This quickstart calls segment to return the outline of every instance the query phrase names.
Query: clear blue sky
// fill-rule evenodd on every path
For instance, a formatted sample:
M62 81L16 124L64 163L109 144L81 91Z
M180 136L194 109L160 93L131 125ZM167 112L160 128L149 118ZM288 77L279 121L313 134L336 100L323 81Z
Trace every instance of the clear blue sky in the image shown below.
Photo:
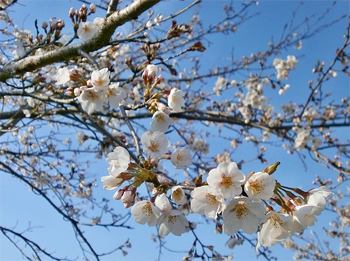
M65 222L41 199L29 191L25 185L7 175L1 174L0 185L0 222L2 226L15 227L19 231L27 229L29 220L34 228L32 232L28 232L28 236L45 245L48 251L64 253L71 258L77 257L80 253L71 226ZM207 51L198 55L203 63L202 71L204 72L211 66L221 66L224 58L230 56L233 47L236 57L247 56L256 51L265 49L272 36L278 39L285 23L289 22L293 11L300 1L261 1L259 5L251 9L262 13L240 27L236 34L228 36L215 35L210 37L211 44L207 49ZM307 82L315 76L310 72L318 59L328 64L334 56L334 49L342 44L347 20L345 19L303 43L303 48L299 51L292 49L284 53L280 58L285 59L287 55L292 54L299 57L299 65L296 70L291 72L290 80L291 87L284 96L278 96L277 92L267 95L275 107L290 101L297 101L306 96ZM119 251L104 260L155 260L158 255L158 245L150 240L151 234L156 234L156 229L140 225L131 221L127 223L135 228L133 230L119 229L110 232L97 228L86 231L88 237L98 244L100 253L122 244L129 238L133 248L128 250L129 254L123 259ZM337 174L320 167L316 163L308 161L307 171L298 157L288 155L283 149L271 147L268 151L266 157L270 164L277 161L282 161L275 178L291 186L300 186L304 188L310 188L316 175L335 178ZM70 23L67 13L71 6L78 8L80 4L74 1L49 1L19 0L19 4L10 9L19 27L33 29L34 20L38 19L39 24L54 16L65 19L67 31ZM197 231L208 245L212 244L222 253L232 253L237 260L255 260L255 250L250 246L246 245L230 250L224 246L228 237L224 235L215 235L213 226L199 225ZM224 1L204 1L200 13L205 24L210 24L219 19ZM315 13L320 14L331 5L331 1L306 1L298 14L297 20ZM7 239L0 235L0 260L22 260L21 255ZM331 81L328 87L335 95L333 99L339 99L349 95L349 80L340 77ZM179 238L171 235L164 239L172 249L183 251L188 250L193 239L192 235L188 233ZM181 6L185 6L190 1L165 1L154 10L159 10L164 15L174 12ZM92 159L93 163L88 171L90 177L98 177L107 175L107 171L100 172L108 167L104 160ZM333 20L342 15L349 14L349 1L339 1L325 22ZM279 260L292 260L292 253L276 246L272 248ZM256 162L248 165L243 170L245 174L265 168L260 163ZM177 254L165 251L162 260L180 260L186 253ZM320 221L311 229L320 230L327 222L329 216L320 216ZM97 195L112 198L113 192L104 191L100 185L96 190ZM112 202L117 210L122 209L122 202ZM238 75L229 79L241 81L246 75ZM216 78L208 82L208 89L213 88ZM190 221L200 221L199 216L191 216ZM187 21L188 15L179 19L179 23ZM247 154L246 150L239 150L235 153ZM213 148L209 151L213 156L217 149ZM346 135L344 131L338 135Z

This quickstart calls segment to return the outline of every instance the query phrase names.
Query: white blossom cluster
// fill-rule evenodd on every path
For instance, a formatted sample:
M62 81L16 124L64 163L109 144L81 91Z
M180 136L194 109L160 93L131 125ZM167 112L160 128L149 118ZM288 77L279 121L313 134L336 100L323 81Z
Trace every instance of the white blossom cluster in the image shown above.
M296 197L288 200L288 208L277 212L266 202L272 198L279 198L276 194L277 184L276 180L267 172L252 173L246 177L238 168L237 164L233 162L222 162L208 173L206 183L194 188L191 192L190 208L193 213L201 214L215 221L220 215L223 219L223 232L230 236L241 230L249 234L258 233L258 246L271 246L290 236L295 232L300 232L307 227L313 225L316 220L316 216L320 214L326 205L326 198L333 193L326 187L311 190L305 194L304 198ZM184 212L180 211L180 207L188 202L188 197L185 191L186 187L178 185L172 187L169 198L166 193L156 193L154 199L137 201L134 205L136 188L127 186L127 189L119 189L113 197L122 201L127 208L132 205L131 212L136 222L152 226L159 225L159 234L163 237L171 233L178 236L190 230L190 224L187 219ZM110 175L101 178L105 189L114 189L118 187L126 180L138 177L135 170L131 171L130 155L123 147L118 147L107 156L107 161L110 165L109 170Z
M168 100L167 105L159 101L152 105L154 109L150 129L142 134L140 141L143 154L148 156L146 165L140 165L132 163L128 150L122 147L117 147L107 155L108 169L109 175L101 178L105 189L118 189L112 198L123 201L125 208L131 207L131 212L136 222L153 226L159 226L159 233L162 238L170 233L179 236L188 231L195 228L186 218L186 214L193 213L204 215L208 218L215 220L222 220L224 233L232 237L240 230L249 234L258 233L258 246L271 246L315 223L317 217L325 207L325 199L332 193L325 187L307 192L296 191L301 197L291 197L289 193L282 197L281 194L285 194L285 188L270 175L276 171L267 167L263 172L250 173L247 177L240 171L236 163L230 161L229 157L224 154L217 159L219 163L217 167L209 171L206 182L196 183L194 187L171 184L169 180L162 175L157 174L151 169L157 167L160 160L170 160L175 168L186 168L192 164L190 150L184 147L175 149L170 156L169 151L171 144L166 135L169 127L174 123L170 116L172 111L179 112L185 104L185 92L173 87L168 93ZM263 95L262 85L268 83L267 79L261 81L252 77L244 83L249 92L241 101L244 106L272 112L271 106L265 104L266 99ZM153 88L162 80L161 76L157 76L158 68L151 64L146 67L142 76L145 85L147 97L151 97ZM101 93L109 84L109 74L107 70L94 71L90 80L93 91ZM312 130L306 128L296 130L298 134L295 143L296 149L300 150L311 140L316 147L318 141L312 141L309 137ZM137 198L136 189L144 182L150 184L154 196L149 200ZM102 105L90 105L97 103L88 99L89 95L83 93L89 90L84 88L78 99L89 112L100 109ZM197 152L208 153L208 143L203 139L193 139L190 149ZM274 201L282 207L278 212L269 204L270 200ZM130 180L130 184L123 188L119 188L124 182ZM218 79L217 85L228 84L222 79ZM270 133L265 133L266 140ZM288 69L294 67L290 64ZM289 63L293 58L288 58ZM192 191L187 194L186 190Z
M317 150L320 145L322 144L322 140L318 138L312 138L310 137L311 133L311 129L310 127L302 128L296 128L298 127L294 128L294 129L297 134L297 136L295 140L295 144L294 146L297 150L301 151L300 150L304 149L308 142L311 142L311 149L313 150Z
M111 107L114 108L118 107L121 101L125 99L127 95L126 91L123 88L119 87L119 83L114 83L110 84L110 73L106 67L102 69L93 71L87 85L79 87L74 89L74 94L78 99L84 111L90 114L95 111L104 111L104 105L107 104ZM68 68L64 67L59 69L56 76L57 82L59 84L64 84L71 80L71 73Z
M273 62L273 65L277 71L277 79L281 80L284 79L288 79L289 77L289 71L294 70L298 63L298 61L296 57L292 55L288 55L287 58L287 60L283 60L279 58L275 58Z

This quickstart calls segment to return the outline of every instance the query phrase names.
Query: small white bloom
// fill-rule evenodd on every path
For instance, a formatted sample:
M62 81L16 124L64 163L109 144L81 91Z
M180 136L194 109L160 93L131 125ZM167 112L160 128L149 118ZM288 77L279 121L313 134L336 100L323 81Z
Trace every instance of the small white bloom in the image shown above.
M205 186L197 187L191 192L191 197L193 198L191 201L191 209L194 213L203 214L212 219L216 219L218 214L222 212L225 208L224 199L220 192L216 189L206 185Z
M84 40L88 40L94 37L98 30L98 28L94 23L90 22L81 22L77 31L77 34L79 38Z
M93 22L95 24L98 29L99 29L102 27L102 23L103 24L105 19L101 17L96 17Z
M254 202L250 202L249 198L243 197L239 197L231 200L224 211L223 214L224 219L223 224L223 231L228 235L232 235L240 229L244 230L246 233L251 234L257 232L260 222L264 219L266 211L264 207L259 203Z
M242 172L238 168L236 163L232 162L231 163L223 162L219 164L217 168L211 170L208 175L207 181L210 187L218 188L223 195L225 199L230 199L242 193L242 186L245 182L246 178Z
M130 161L130 155L128 151L124 148L119 146L115 148L113 152L111 152L107 155L106 162L111 165L108 168L109 173L114 176L117 176L122 172L128 169Z
M178 169L182 169L186 167L186 166L190 166L192 164L192 160L190 152L190 150L184 147L182 148L178 148L172 153L171 157L171 161L174 166Z
M334 194L329 188L325 186L321 186L321 187L313 189L308 192L309 196L307 198L307 203L316 207L315 211L314 209L314 214L316 215L320 215L323 210L325 209L326 205L326 199L330 196Z
M105 90L108 85L110 81L109 76L110 78L110 73L108 69L109 68L104 68L100 70L99 71L95 70L92 72L91 77L91 84L98 90Z
M104 98L104 93L94 88L88 88L83 90L81 94L78 98L79 103L80 102L83 109L85 111L89 114L90 114L95 111L101 111L103 110Z
M102 175L101 180L103 183L103 188L107 190L112 190L120 186L124 181L124 179L122 178L117 178L113 176L109 175L107 176L103 176Z
M168 150L170 146L170 143L163 132L156 131L154 132L146 131L141 137L141 142L143 146L143 149L144 153L153 158L158 159L164 156L165 154Z
M164 214L169 214L171 212L172 208L172 207L168 198L165 193L163 193L159 195L158 194L155 200L155 206Z
M85 135L83 131L78 131L76 135L77 136L77 140L80 145L83 145L85 141Z
M70 82L70 76L69 69L66 67L62 67L64 68L60 68L57 70L56 77L57 84L66 84L69 80Z
M168 97L168 105L172 110L177 111L181 111L181 107L185 104L185 101L183 97L185 96L185 93L183 91L176 88L173 88L170 93Z
M276 184L276 180L270 175L267 173L261 172L257 172L250 176L244 186L244 189L247 194L249 198L255 201L264 200L269 200L274 194L274 189Z
M169 126L173 124L173 120L169 117L169 115L163 112L159 111L158 111L153 114L151 125L151 131L160 131L165 133L168 130Z
M144 200L137 202L131 209L131 213L134 217L134 220L138 223L143 224L148 223L149 226L154 226L157 224L160 213L158 209L156 208L152 202L145 200Z
M125 90L122 88L120 88L118 83L114 83L110 85L107 90L106 97L109 104L112 108L117 108L119 105L121 101L125 99L127 95Z
M317 218L315 216L314 212L317 208L317 207L307 204L299 206L295 206L295 211L293 211L293 217L292 215L293 220L292 224L289 229L292 232L303 232L301 231L309 226L315 225L314 224L316 220L317 222Z
M187 198L185 193L181 186L173 186L171 190L171 198L175 203L179 205L184 204L187 202Z
M287 214L278 213L274 211L270 211L266 216L266 221L262 224L261 229L258 233L258 243L256 249L260 246L270 246L274 245L279 242L288 237L292 237L289 226L291 221L291 217Z
M159 232L161 237L163 237L167 236L170 232L177 236L179 236L189 230L189 224L186 218L180 211L176 210L172 210L169 214L166 215L164 214L160 217L158 222L159 226Z
M236 246L238 245L242 245L243 243L243 239L240 237L236 238L234 237L230 237L230 239L226 242L225 246L226 245L231 249L232 249Z

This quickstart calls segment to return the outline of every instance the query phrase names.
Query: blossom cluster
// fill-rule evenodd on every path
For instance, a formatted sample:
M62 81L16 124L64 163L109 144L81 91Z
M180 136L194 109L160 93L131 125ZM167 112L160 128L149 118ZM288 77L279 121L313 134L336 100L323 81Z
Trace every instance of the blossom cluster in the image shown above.
M186 168L192 164L190 149L207 153L207 143L203 140L195 139L190 148L180 147L169 153L172 144L167 137L167 131L173 123L171 112L180 112L185 104L185 93L177 88L172 88L154 95L155 88L162 80L162 76L157 77L158 67L149 63L145 68L142 76L145 87L144 96L148 110L153 114L149 130L143 133L140 140L143 154L147 156L145 162L132 162L127 148L117 147L107 155L108 169L109 175L101 178L105 189L118 189L112 197L117 200L121 200L126 208L131 207L131 212L136 222L153 226L159 226L159 233L162 238L170 233L178 236L196 227L187 220L186 214L191 213L200 214L222 223L222 231L231 237L240 230L249 234L258 233L258 246L271 246L315 223L317 217L325 207L325 199L332 193L325 187L307 192L283 186L272 177L279 163L272 164L261 172L251 173L247 176L242 173L237 164L224 157L218 161L218 166L208 172L206 182L199 181L189 185L174 184L164 175L159 175L156 169L160 160L170 160L175 168ZM99 110L103 107L90 97L89 93L94 92L102 93L109 83L109 72L104 69L99 71L94 71L90 80L92 88L79 89L80 94L78 99L87 111ZM248 91L246 97L242 97L242 104L260 109L268 110L262 92L262 85L268 83L267 79L260 81L252 77L244 83ZM310 129L299 129L296 139L296 149L302 149L310 140ZM149 200L137 197L137 189L142 183L147 183L153 195ZM275 62L287 70L292 70L297 62L290 56L286 61ZM167 105L158 98L163 96L167 98ZM274 209L272 202L280 206L279 210ZM228 84L221 79L216 85ZM128 185L120 188L125 181L129 181Z
M95 70L91 73L91 77L89 81L87 81L85 85L73 89L73 93L78 99L84 111L90 114L95 111L104 111L104 105L108 105L112 108L117 108L122 100L126 99L127 93L123 88L119 87L119 83L110 83L110 73L108 68L104 68L100 70ZM66 67L59 69L56 75L57 83L60 84L65 84L69 81L74 81L78 82L82 80L82 76L74 69L70 70ZM70 91L72 88L69 88Z
M117 147L114 151L108 154L107 161L110 165L108 169L110 175L101 178L105 189L114 189L120 187L125 180L132 180L133 182L115 193L114 199L120 199L126 208L132 206L131 212L136 222L153 226L158 225L160 236L164 237L170 233L178 236L194 228L185 216L187 212L201 214L213 220L222 220L224 233L230 236L241 230L249 234L258 233L258 246L271 246L290 236L295 232L300 232L307 227L313 225L316 220L316 216L320 214L325 207L327 197L333 193L328 188L323 187L305 192L299 189L286 192L287 188L281 185L271 176L279 163L274 164L260 172L252 173L246 176L240 171L236 163L232 162L222 162L215 168L209 171L206 181L191 188L179 185L171 186L169 181L164 180L164 177L157 176L152 170L146 170L136 164L130 163L130 157L128 151L121 147ZM138 200L136 196L137 187L143 182L152 183L154 196L151 200L142 199ZM280 206L280 211L275 211L271 204L271 200ZM168 197L166 191L162 190L165 186L171 191ZM191 190L190 194L186 193L186 189ZM155 136L162 136L157 131ZM190 206L187 211L185 205Z

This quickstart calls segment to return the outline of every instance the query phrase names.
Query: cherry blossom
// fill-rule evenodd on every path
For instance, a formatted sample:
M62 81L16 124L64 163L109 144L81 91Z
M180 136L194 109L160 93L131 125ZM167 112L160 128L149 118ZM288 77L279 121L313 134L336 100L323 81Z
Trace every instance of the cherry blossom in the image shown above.
M173 88L170 92L168 99L168 105L172 110L177 111L181 111L181 107L185 104L185 102L184 98L183 98L185 94L183 91L176 88Z
M77 34L79 38L84 40L88 40L94 37L94 36L97 32L98 31L98 27L92 22L88 22L83 22L79 24L79 27L77 31Z
M303 204L305 205L297 206L295 207L295 211L293 211L293 223L298 223L293 225L295 226L290 227L291 232L301 232L301 231L309 226L313 226L314 224L317 220L314 213L317 208L314 206L307 204Z
M141 142L143 146L143 149L144 153L156 159L163 157L168 150L170 146L170 143L163 132L157 131L153 132L147 131L141 137Z
M247 194L249 198L255 201L264 200L268 200L274 195L274 191L276 183L276 180L271 176L267 173L261 172L257 172L250 176L244 186L244 190Z
M258 233L258 240L257 249L260 245L263 246L270 246L274 245L279 242L288 237L292 237L292 233L290 231L290 224L292 220L288 214L279 213L274 211L270 211L266 216L265 220L262 225L260 230Z
M245 183L246 178L242 172L238 168L236 163L232 162L224 162L219 164L217 168L211 170L208 175L207 181L210 187L218 188L223 195L227 199L231 199L238 195L243 191L241 186Z
M126 91L122 88L118 86L120 85L118 83L114 83L110 85L109 84L106 95L106 102L108 102L111 107L114 108L118 107L121 101L125 99L127 95Z
M185 193L181 186L173 186L171 190L171 198L175 203L179 205L183 204L187 202L187 198Z
M168 198L165 193L163 193L159 195L158 194L155 200L155 206L159 209L161 213L165 214L169 214L171 212L172 208L172 207Z
M207 185L199 187L196 187L191 193L192 200L191 201L191 209L194 213L203 214L212 219L216 219L218 214L222 212L225 208L225 204L224 199L219 190L211 187Z
M151 202L147 200L143 200L136 203L135 204L131 209L131 213L134 217L134 220L138 223L142 224L146 224L146 223L150 226L154 226L157 224L159 216L160 216L160 212L156 206Z
M111 190L115 189L121 185L124 181L125 180L121 177L115 177L111 175L107 175L109 176L103 176L102 175L101 180L103 183L103 188L107 190Z
M109 79L110 75L108 68L104 68L100 70L99 71L95 70L92 72L91 77L91 84L98 90L105 90L108 85L110 81Z
M297 138L295 140L295 148L298 150L302 150L306 145L308 143L311 132L311 129L309 128L297 128L296 130L297 134Z
M232 235L240 229L244 230L246 233L251 234L257 232L259 224L264 218L266 212L264 207L259 203L254 202L252 203L249 198L243 197L239 197L232 199L225 209L223 213L224 220L223 225L223 230L225 234Z
M85 111L89 114L90 114L95 111L102 111L105 98L103 97L105 97L104 93L100 91L93 88L88 88L83 90L81 94L78 98L79 103L80 102L83 109Z
M106 160L108 164L111 164L108 168L109 173L114 176L117 177L122 172L128 169L130 161L130 155L128 151L124 148L119 146L113 150L113 152L108 153Z
M173 120L169 117L169 115L163 112L159 111L158 111L153 114L153 115L151 123L151 131L157 131L164 132L164 133L168 130L169 126L173 124Z
M192 164L192 160L190 152L190 150L184 147L180 148L178 148L172 153L171 157L171 161L174 166L178 169L182 169L186 167L186 166L190 166Z
M70 82L70 76L69 69L66 67L62 67L64 68L60 68L57 70L56 77L56 83L59 84L66 84L69 80Z
M178 210L173 209L169 214L164 214L160 217L158 221L159 227L159 233L161 237L163 237L167 236L170 232L175 235L179 236L189 230L189 224L185 216Z
M308 192L307 203L316 207L313 212L316 215L320 215L321 213L325 208L327 201L326 203L326 199L330 196L334 194L329 188L325 186L322 186L318 188L312 189Z

